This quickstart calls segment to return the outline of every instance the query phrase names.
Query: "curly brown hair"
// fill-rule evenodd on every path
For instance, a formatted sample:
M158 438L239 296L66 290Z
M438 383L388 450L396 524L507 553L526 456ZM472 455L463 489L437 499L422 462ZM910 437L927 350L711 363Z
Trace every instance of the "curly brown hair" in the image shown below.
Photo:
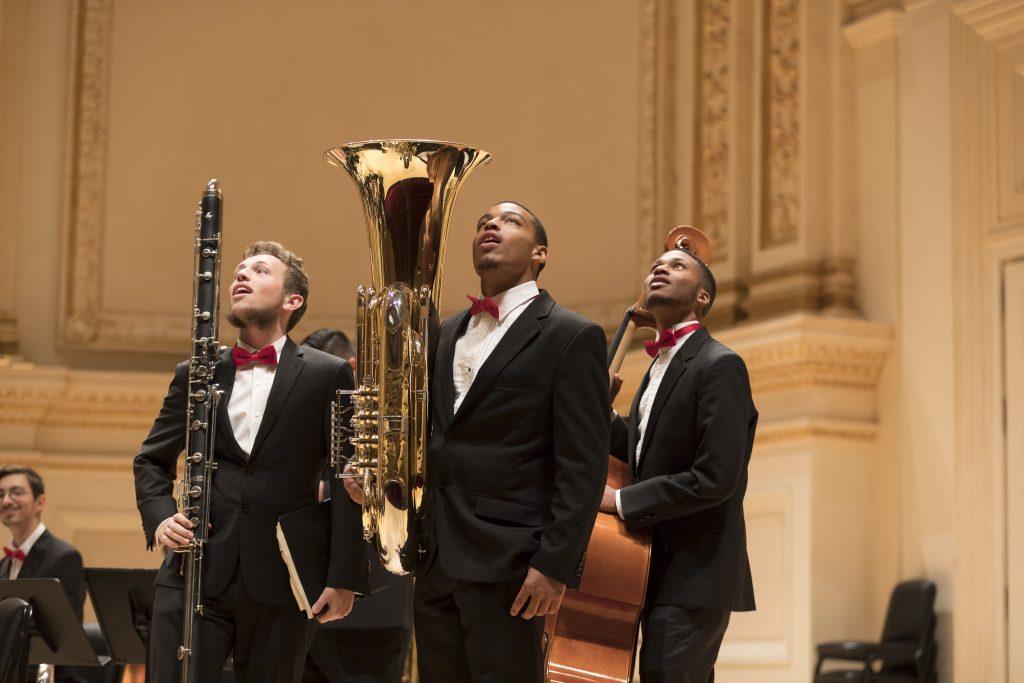
M298 294L303 297L303 304L291 314L287 327L286 332L290 332L300 321L307 309L309 297L309 279L304 267L303 259L276 241L257 241L248 245L243 252L242 260L258 255L270 255L284 263L287 269L284 282L284 293L289 294Z

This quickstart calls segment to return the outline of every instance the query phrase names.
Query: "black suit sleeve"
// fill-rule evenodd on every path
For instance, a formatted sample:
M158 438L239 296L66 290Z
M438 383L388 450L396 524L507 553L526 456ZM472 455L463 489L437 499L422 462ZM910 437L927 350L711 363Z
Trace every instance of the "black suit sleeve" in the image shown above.
M610 431L610 454L624 462L629 462L628 453L629 428L626 420L621 415L617 415L611 420Z
M551 505L552 520L544 530L540 547L529 563L544 575L571 586L578 584L582 561L599 507L607 475L607 454L609 439L608 374L605 365L605 340L603 331L596 325L588 325L580 330L567 346L559 364L555 381L553 426L554 488Z
M619 497L628 528L636 528L671 519L685 516L719 505L734 493L745 472L751 395L747 370L741 358L734 353L719 357L708 366L702 376L696 398L697 451L691 468L683 472L653 477L622 489Z
M177 461L185 445L188 373L190 365L186 362L178 365L159 414L134 461L134 470L137 505L141 515L148 548L155 549L155 532L160 523L178 512L173 492Z
M362 536L362 515L360 506L351 501L344 488L341 480L334 476L332 471L330 478L330 486L332 521L331 555L328 571L327 586L350 590L363 594L369 593L367 545ZM351 389L355 387L352 370L347 362L338 367L335 382L335 389ZM329 403L325 423L329 429L331 420ZM351 455L351 446L346 444L345 455Z
M83 620L84 598L83 577L84 573L82 555L75 549L70 547L53 565L49 573L55 578L59 579L66 595L79 622Z

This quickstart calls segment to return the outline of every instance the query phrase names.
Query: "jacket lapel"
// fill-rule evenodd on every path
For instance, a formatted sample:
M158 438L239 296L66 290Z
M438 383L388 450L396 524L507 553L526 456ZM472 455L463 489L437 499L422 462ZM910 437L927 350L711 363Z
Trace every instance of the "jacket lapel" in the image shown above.
M645 439L641 449L640 463L636 473L639 475L639 469L647 460L646 455L657 425L658 417L675 385L684 375L688 362L693 359L699 349L709 337L707 330L702 326L691 335L677 353L672 358L661 381L656 395L653 402L645 431Z
M10 566L10 561L5 555L0 561L0 580L5 580L9 578Z
M228 411L228 406L233 388L235 376L235 367L231 355L231 347L225 347L215 369L215 380L223 393L219 401L217 412L217 430L216 439L224 445L220 452L229 452L235 455L240 461L244 462L246 458L235 438Z
M540 321L548 316L555 303L544 290L539 295L531 302L507 331L482 365L476 375L471 386L453 419L457 419L461 415L486 391L500 373L517 354L539 334L541 328Z
M439 350L438 361L434 367L434 371L438 373L441 407L445 425L450 423L454 416L454 410L455 394L453 369L455 345L466 329L470 318L469 309L460 312L451 325L446 326L439 340L438 346Z
M19 578L34 578L41 567L50 547L52 535L47 528L32 546L28 553L19 573Z
M639 427L640 423L639 408L641 399L648 386L650 378L650 367L645 374L640 387L634 397L631 407L629 417L628 462L630 470L635 480L637 472L636 449L639 437Z
M304 366L303 351L291 339L287 339L283 348L278 364L264 414L249 457L250 461L256 456L267 435L273 427L283 408L294 385L301 373Z

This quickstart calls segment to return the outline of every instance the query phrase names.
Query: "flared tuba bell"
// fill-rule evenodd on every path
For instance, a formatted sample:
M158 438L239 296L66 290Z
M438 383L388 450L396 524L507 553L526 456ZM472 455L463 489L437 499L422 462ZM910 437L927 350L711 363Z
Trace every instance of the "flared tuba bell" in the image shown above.
M368 230L371 255L371 287L358 287L356 322L357 361L356 368L357 390L340 393L335 405L331 459L337 476L342 476L347 463L350 475L363 477L363 530L367 540L375 536L383 565L394 574L407 574L415 569L423 552L420 530L420 512L426 477L426 449L429 424L428 332L432 309L440 299L442 270L449 219L460 185L471 172L491 159L489 153L459 144L424 140L380 140L348 144L324 152L325 161L348 171L359 189ZM352 444L352 457L345 457L346 442Z

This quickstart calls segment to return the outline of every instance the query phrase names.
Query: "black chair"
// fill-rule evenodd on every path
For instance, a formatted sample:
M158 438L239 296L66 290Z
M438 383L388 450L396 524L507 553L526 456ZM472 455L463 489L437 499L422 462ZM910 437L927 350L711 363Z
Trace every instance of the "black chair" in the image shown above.
M0 600L0 683L23 683L28 676L28 659L32 609L29 603L19 598L11 597Z
M846 641L822 643L817 646L818 659L815 671L814 683L858 682L863 683L934 683L936 679L935 662L937 647L934 637L936 622L934 607L936 587L933 582L925 580L910 580L899 583L892 592L880 641L876 643L853 641ZM828 659L858 664L857 668L826 671L821 670Z

